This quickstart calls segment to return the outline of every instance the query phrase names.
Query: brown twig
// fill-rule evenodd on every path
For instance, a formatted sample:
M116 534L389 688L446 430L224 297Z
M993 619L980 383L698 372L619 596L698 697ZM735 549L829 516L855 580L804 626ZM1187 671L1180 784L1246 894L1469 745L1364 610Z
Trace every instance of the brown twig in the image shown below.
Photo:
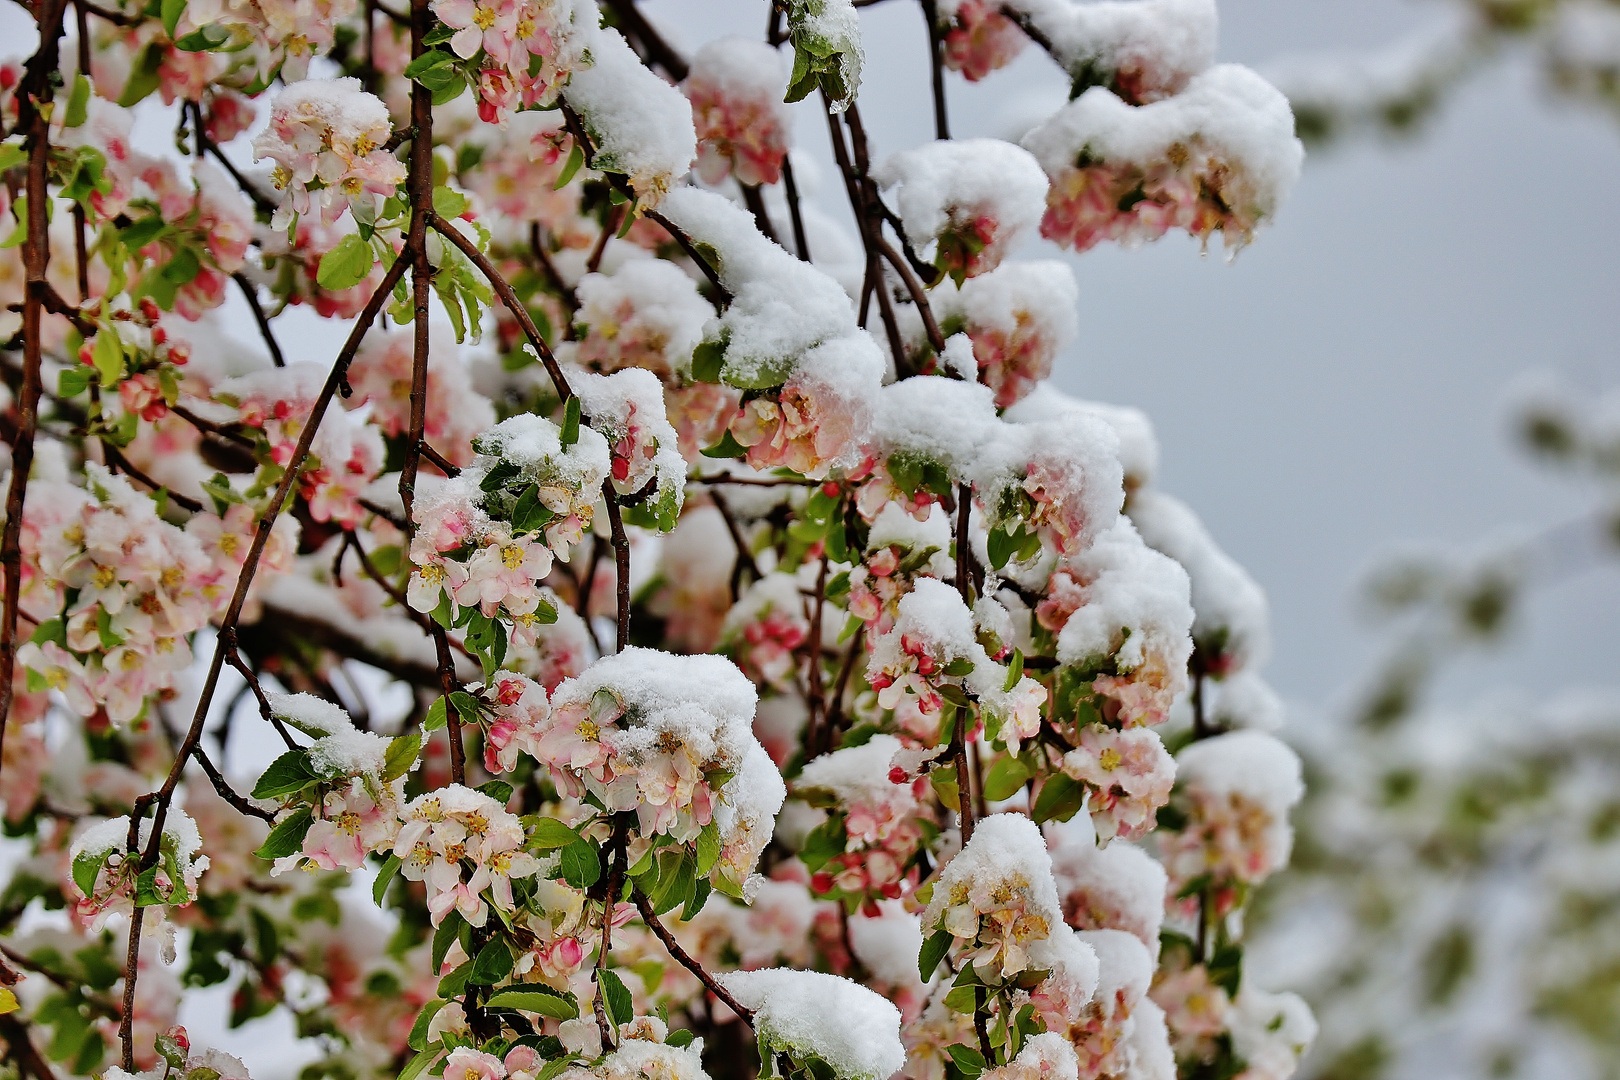
M258 806L235 791L209 757L206 752L199 747L194 754L195 759L212 784L218 794L240 813L273 823L275 815Z
M263 340L270 354L271 359L275 367L285 367L284 357L265 312L258 298L257 287L243 272L238 271L231 276L237 284L253 314Z
M661 941L669 955L700 980L712 994L746 1022L752 1029L754 1012L744 1007L708 972L682 948L670 932L660 923L647 897L637 888L633 893L633 900L645 923Z
M745 571L757 580L761 575L752 553L728 504L718 491L712 491L709 497L721 516L734 544L737 554L730 580L730 590L734 603L740 593L741 577Z
M610 479L603 484L603 492L610 524L611 541L615 559L617 603L616 608L616 651L622 652L629 646L630 630L630 586L629 575L630 553L628 540L622 518L622 513L617 494Z

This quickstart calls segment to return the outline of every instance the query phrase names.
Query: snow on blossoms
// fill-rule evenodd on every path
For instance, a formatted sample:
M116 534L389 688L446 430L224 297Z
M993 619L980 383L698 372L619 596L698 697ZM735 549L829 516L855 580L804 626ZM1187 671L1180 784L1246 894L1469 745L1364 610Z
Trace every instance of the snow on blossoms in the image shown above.
M679 450L677 433L666 418L663 388L655 374L638 368L626 368L606 376L582 371L570 380L580 400L583 416L604 436L610 447L610 478L619 495L648 499L664 531L672 529L685 499L686 463Z
M392 846L398 831L400 806L404 798L404 777L386 775L389 738L358 730L343 708L310 694L267 694L271 715L314 739L309 746L281 756L254 790L255 797L287 799L277 821L290 829L305 828L298 850L276 857L271 874L279 875L290 869L357 870L364 864L367 854Z
M1214 60L1218 24L1215 0L1105 0L1080 4L1069 0L1007 0L1002 10L1029 26L1073 79L1072 97L1091 86L1104 86L1132 105L1153 102L1180 92L1191 78L1208 69Z
M924 936L949 935L951 949L988 985L1015 984L1025 972L1041 972L1040 982L1033 988L1038 1010L1053 1009L1062 1017L1078 1015L1097 985L1098 965L1091 949L1063 922L1046 846L1038 828L1021 814L1000 814L981 819L966 847L942 869L922 919Z
M535 756L550 768L558 787L572 797L594 796L609 812L636 810L644 839L664 834L684 844L715 823L724 880L738 890L770 836L770 826L786 794L779 775L751 732L757 696L754 686L728 660L713 656L680 656L631 647L594 663L582 674L561 684L552 696L550 714L537 741ZM742 869L742 877L723 871Z
M1043 686L1025 674L1009 684L1009 671L985 650L979 611L970 611L955 588L937 579L922 578L900 602L894 628L872 642L870 684L878 693L879 706L892 710L910 695L924 715L937 714L946 702L942 686L960 684L978 700L987 718L986 731L990 738L1005 743L1011 750L1039 733L1047 692ZM981 599L979 608L997 608L995 600Z
M151 845L154 822L149 818L140 821L134 847L130 846L131 822L128 816L102 821L84 830L75 840L69 852L73 881L80 893L73 911L78 918L88 921L93 931L99 931L113 913L131 914L136 907L157 907L156 917L161 920L167 906L184 907L197 897L198 877L208 868L209 858L201 853L202 842L195 823L181 810L173 807L167 812L150 873L143 868L145 853ZM173 927L165 922L165 961L173 962Z
M730 421L729 433L746 452L746 462L759 469L783 466L815 479L856 462L870 426L873 406L885 370L882 355L872 337L856 326L853 304L838 282L764 238L748 213L720 196L688 187L670 193L664 209L675 225L716 252L721 283L734 295L723 316L712 323L693 363L693 377L747 391L763 391L747 401Z
M1223 914L1235 903L1234 887L1259 883L1286 864L1293 842L1287 812L1301 800L1304 791L1298 755L1272 735L1248 729L1224 734L1188 745L1177 756L1177 797L1174 804L1182 813L1183 823L1179 829L1160 831L1158 844L1170 879L1171 895L1179 895L1190 881L1206 875L1214 884L1218 912Z
M607 374L628 367L643 368L667 383L689 372L692 352L702 340L705 325L714 313L690 277L668 261L648 259L629 260L611 274L593 273L583 276L576 289L580 307L575 317L580 337L574 356L576 363Z
M908 241L927 259L927 246L934 245L933 262L938 269L958 283L995 269L1012 249L1033 232L1041 220L1048 182L1034 156L1015 145L992 139L940 140L895 154L878 165L873 173L903 222Z
M408 603L418 611L456 613L459 608L476 608L484 619L503 618L513 623L514 640L531 644L535 625L546 616L540 582L552 568L554 554L565 558L591 524L601 486L611 472L607 439L588 426L578 425L574 442L564 446L562 429L544 417L519 413L481 434L473 443L478 455L467 469L417 499L415 513L418 529L409 552L414 568L407 590Z
M654 209L689 170L698 153L691 106L680 92L649 70L617 31L603 28L589 37L591 65L575 71L565 94L568 104L575 109L597 149L591 164L597 169L625 174L641 209Z
M778 183L787 151L791 117L783 102L787 76L779 52L761 41L729 36L708 43L692 58L692 71L681 87L691 103L698 145L696 169L704 183L717 184L730 174L741 184L753 186Z
M1229 251L1247 244L1257 226L1270 219L1300 172L1304 149L1294 134L1293 116L1283 95L1249 68L1221 64L1195 77L1179 95L1135 108L1102 87L1093 87L1023 138L1023 145L1037 157L1051 180L1041 235L1081 252L1107 239L1132 244L1159 238L1174 227L1205 240L1220 231Z
M825 1065L836 1080L886 1080L905 1064L906 1054L899 1037L900 1013L895 1006L859 983L831 974L777 968L727 973L721 977L724 987L746 1008L755 1010L754 1022L761 1044L774 1052L785 1053L801 1066L815 1060Z
M191 661L190 635L204 626L228 591L223 568L210 559L197 538L160 518L153 500L93 461L86 464L87 488L61 482L38 482L24 510L22 596L29 610L47 619L38 633L17 651L31 689L60 691L70 708L87 718L103 707L114 723L127 724L141 716L151 695L170 688Z
M1078 338L1078 286L1068 265L1054 260L1023 260L1006 264L956 286L943 283L934 289L932 304L944 334L966 334L971 343L978 380L994 390L996 406L1005 409L1028 397L1051 373L1055 357ZM920 350L923 341L920 322L909 329L908 337Z
M331 80L310 79L290 84L273 100L269 128L254 140L255 160L269 158L275 162L273 181L283 195L271 227L284 230L298 215L315 214L328 223L336 220L344 211L366 199L373 214L382 198L393 195L405 178L405 167L385 146L393 132L386 105L364 89L356 77Z
M384 468L385 448L379 428L356 415L328 409L310 445L310 456L299 478L300 490L308 501L310 516L317 521L334 521L346 528L355 528L366 514L360 502L363 491ZM304 361L228 379L214 388L215 399L236 407L241 424L261 431L260 452L266 463L283 468L291 461L328 374L325 365Z
M923 796L928 780L897 774L893 759L903 748L899 738L880 733L864 745L844 748L809 761L795 783L795 794L829 803L836 818L820 828L843 834L842 850L812 870L811 888L819 894L835 893L861 900L869 915L877 915L877 899L898 899L917 885L916 857L929 833L935 831L933 816Z

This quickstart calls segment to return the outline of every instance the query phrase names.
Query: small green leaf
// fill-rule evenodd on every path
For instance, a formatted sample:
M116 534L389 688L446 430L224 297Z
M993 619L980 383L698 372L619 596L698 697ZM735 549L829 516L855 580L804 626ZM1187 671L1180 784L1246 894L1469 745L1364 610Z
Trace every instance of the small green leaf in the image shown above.
M529 846L536 850L550 850L584 842L575 830L554 818L540 817L527 819L525 823L530 826Z
M426 1033L433 1019L448 1001L441 998L433 998L423 1005L416 1018L407 1040L407 1045L413 1050L422 1051L426 1045Z
M1008 676L1004 683L1004 692L1011 692L1018 684L1022 678L1024 671L1024 657L1021 650L1015 649L1008 671Z
M696 874L701 877L706 877L719 858L721 851L717 825L712 822L701 830L697 840L697 857Z
M308 807L301 807L274 827L255 855L260 858L268 861L294 854L300 850L304 837L312 823L312 816Z
M993 802L1000 802L1010 798L1019 791L1032 774L1019 758L1007 755L997 762L985 777L983 791L985 800Z
M256 799L273 799L295 794L317 778L311 766L307 749L296 749L285 752L271 763L254 787L252 797Z
M433 189L432 196L433 210L438 217L450 221L460 217L466 210L468 203L467 197L445 186L438 186Z
M115 332L109 329L102 329L96 334L92 352L92 362L100 376L102 389L110 389L120 382L124 374L125 355L122 343Z
M922 945L919 956L919 970L922 980L926 982L931 979L940 962L946 955L954 939L953 935L947 930L942 929L931 935Z
M438 1059L445 1052L442 1047L435 1047L430 1049L425 1049L418 1053L405 1067L400 1073L397 1080L416 1080L425 1073Z
M447 723L447 708L446 699L441 696L431 705L422 724L422 731L429 733L444 728Z
M467 924L458 911L452 910L435 930L431 952L431 967L435 972L440 969L451 945L457 939L459 930Z
M422 739L420 734L414 733L392 739L386 751L382 781L389 782L407 774L414 766L418 758Z
M564 449L570 448L578 442L581 417L581 409L580 400L576 395L569 398L565 410L565 415L560 436L560 443Z
M1067 821L1081 809L1085 794L1085 787L1067 776L1060 773L1047 776L1036 797L1032 813L1033 819L1037 824L1050 820Z
M467 981L476 985L492 985L509 975L513 969L514 959L508 946L500 939L492 939L479 952Z
M438 986L438 996L448 998L460 997L465 991L466 986L473 972L474 964L473 960L468 960L440 979Z
M631 1022L634 1018L633 998L618 975L610 969L599 969L597 975L603 996L603 1002L611 1025L616 1028L620 1025Z
M373 886L373 897L376 904L381 906L389 886L399 871L402 861L398 855L390 854L378 873Z
M579 1017L579 1006L572 1001L558 994L526 985L521 989L509 989L500 991L492 995L485 1004L489 1008L509 1008L562 1020L570 1020Z
M90 83L83 72L75 75L74 84L66 108L63 122L66 127L75 128L84 124L87 118L87 107L91 91ZM185 0L179 0L183 4Z
M716 444L701 451L704 457L722 459L743 457L748 449L739 443L728 428L723 434L721 440Z
M726 342L722 339L702 341L694 350L692 360L692 378L697 382L719 383L725 354Z
M573 145L564 167L554 184L554 190L559 190L570 182L585 162L585 155L581 146L576 141Z
M324 290L337 291L353 287L365 279L375 265L375 255L371 247L357 235L351 234L346 236L330 251L321 257L317 274L317 284Z
M988 1068L981 1052L974 1048L959 1044L951 1044L946 1049L954 1064L969 1080L973 1080ZM972 1007L962 1011L972 1013Z
M564 881L569 885L577 889L585 889L595 883L600 876L600 861L595 847L586 841L578 840L561 848L560 865Z
M453 53L441 50L430 50L419 56L408 65L403 74L408 79L421 81L421 76L430 71L454 63L456 58Z

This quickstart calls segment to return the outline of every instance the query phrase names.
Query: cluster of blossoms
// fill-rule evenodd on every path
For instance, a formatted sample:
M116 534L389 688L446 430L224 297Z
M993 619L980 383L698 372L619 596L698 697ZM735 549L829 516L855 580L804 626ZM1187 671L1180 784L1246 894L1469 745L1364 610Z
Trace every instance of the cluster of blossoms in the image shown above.
M959 72L969 81L977 82L1010 63L1020 54L1029 39L1002 9L1002 5L991 0L945 0L936 7L941 24L944 62L951 70Z
M871 632L882 635L891 631L899 611L899 601L911 591L918 576L925 575L946 580L954 570L948 551L950 544L950 526L942 510L935 509L926 521L919 523L896 504L886 503L872 523L862 561L849 572L848 608L851 614L867 623Z
M786 78L779 52L764 43L738 38L723 38L705 45L693 58L692 71L681 87L691 103L698 147L695 169L706 184L717 184L732 174L741 185L777 184L787 152L791 121L782 101Z
M977 380L992 389L997 407L1005 410L1028 397L1050 375L1056 356L1078 337L1077 307L1078 289L1069 266L1055 261L1026 260L1012 263L968 281L954 290L942 284L935 292L935 310L945 332L965 334L970 341Z
M681 657L640 649L630 649L598 661L578 677L560 684L551 701L551 710L537 741L535 757L549 766L559 787L572 797L592 796L610 812L635 810L646 838L664 834L686 843L715 821L728 783L751 777L745 770L754 750L763 756L750 728L756 697L755 689L730 663L715 657Z
M399 829L393 845L393 855L401 860L400 872L406 879L426 883L428 911L435 927L454 909L474 927L485 925L492 904L498 912L513 911L512 879L532 876L541 868L538 858L524 850L525 834L519 820L491 796L454 784L418 796L403 807Z
M179 393L178 370L190 360L190 345L172 335L162 323L162 310L148 297L131 307L121 303L104 312L92 313L101 317L97 333L79 348L80 363L96 370L99 381L106 387L116 383L123 410L151 423L165 418Z
M380 428L344 412L327 412L310 445L312 462L299 476L300 488L309 505L311 518L319 522L333 521L345 528L355 528L367 513L360 502L365 490L383 469L386 453ZM296 362L282 368L256 372L221 382L213 389L216 400L234 407L242 425L263 432L260 450L266 467L284 468L292 459L328 373L322 365L312 362Z
M134 1075L118 1067L108 1068L104 1074L104 1080L251 1080L248 1069L238 1058L214 1048L194 1048L186 1027L173 1024L142 1043L151 1045L152 1068ZM137 1058L137 1066L146 1055Z
M275 164L273 180L283 198L271 225L281 230L303 215L312 215L330 224L353 206L369 221L383 198L393 196L405 178L405 166L385 147L393 133L392 121L383 102L365 91L357 78L297 81L279 93L272 104L269 127L253 140L256 159L270 158Z
M1158 239L1171 229L1182 229L1205 241L1220 231L1229 250L1248 244L1258 223L1269 218L1299 173L1304 149L1292 136L1292 115L1281 93L1246 68L1222 64L1197 75L1180 94L1141 107L1129 105L1103 87L1095 87L1024 137L1023 143L1038 159L1052 181L1040 232L1049 239L1082 252L1107 239L1132 244Z
M480 119L490 123L501 122L519 108L551 104L582 57L584 42L575 18L592 9L569 0L434 0L432 8L445 28L453 32L448 41L456 57L475 62Z
M996 269L1010 252L1033 233L1041 219L1048 183L1036 159L1027 151L998 139L942 140L893 155L877 166L874 177L893 201L909 240L926 258L928 245L934 245L933 263L938 270L958 283Z
M156 917L161 919L166 908L187 906L198 897L198 878L209 866L209 857L201 854L202 842L195 823L181 810L170 810L158 842L157 857L147 869L145 855L150 846L153 822L142 820L133 847L130 843L132 827L129 817L107 819L82 831L68 852L73 881L79 892L74 914L89 925L92 931L99 931L113 914L130 915L136 907L157 907ZM169 928L166 947L172 958L172 924Z
M580 306L575 318L580 330L573 360L593 370L610 373L627 367L647 370L671 386L677 374L686 374L694 348L702 341L704 326L713 313L709 304L703 300L691 278L669 262L650 259L629 260L611 274L586 274L575 289Z
M114 723L127 724L143 715L149 695L169 688L191 661L190 635L208 621L222 597L222 568L210 559L195 536L162 520L152 500L135 490L126 479L88 462L89 489L64 482L39 482L24 511L22 593L24 606L40 624L33 639L19 649L18 664L29 672L29 688L57 690L78 714L89 718L103 708Z
M938 579L922 578L900 602L894 628L873 641L869 681L882 708L894 709L910 694L924 715L940 712L950 692L954 698L969 692L985 712L987 735L1016 751L1020 742L1039 734L1047 689L1025 674L1009 680L1010 670L998 662L1012 650L997 639L995 614L1007 614L992 600L983 600L970 612L955 589ZM987 652L986 640L996 653Z
M893 762L904 745L893 735L879 734L865 744L838 750L806 763L795 784L795 794L805 798L813 793L830 798L830 805L837 807L842 820L821 827L836 835L840 824L845 843L811 876L810 885L814 893L860 900L868 915L877 915L879 899L896 900L914 891L919 880L915 860L926 838L938 830L924 797L926 778L909 779Z
M1171 896L1181 896L1189 882L1204 876L1212 882L1217 911L1223 915L1238 903L1238 889L1260 883L1287 863L1293 841L1287 813L1304 796L1299 758L1284 743L1261 730L1231 731L1190 745L1177 756L1178 807L1186 816L1179 830L1162 835L1159 846L1170 880Z
M407 592L410 606L425 613L443 609L454 619L458 609L475 609L484 617L511 620L516 640L530 641L544 600L540 584L552 568L554 556L565 559L590 525L601 486L611 469L607 439L589 426L576 426L574 442L564 445L564 430L543 417L520 413L480 435L473 443L477 456L468 468L416 502L416 534L409 553L414 567Z
M278 74L290 84L305 79L310 60L329 51L335 41L337 26L356 12L356 0L200 0L183 8L174 32L181 41L200 31L213 48L231 55L246 50L261 85L267 84Z
M731 607L721 634L720 645L750 677L781 692L792 690L798 675L798 652L808 637L810 628L798 579L793 575L777 572L762 577Z
M496 422L492 404L473 388L468 367L457 359L457 347L449 328L438 323L431 329L424 436L432 446L441 447L451 463L460 467L471 463L473 438ZM355 394L345 403L352 408L370 405L370 419L388 438L399 438L409 432L413 336L408 329L370 337L359 351L349 369L349 380Z

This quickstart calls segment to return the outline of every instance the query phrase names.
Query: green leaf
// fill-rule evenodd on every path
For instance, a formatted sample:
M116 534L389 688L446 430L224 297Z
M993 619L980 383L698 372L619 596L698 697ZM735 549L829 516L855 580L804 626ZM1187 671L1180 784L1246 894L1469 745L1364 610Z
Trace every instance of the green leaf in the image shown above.
M1243 962L1243 948L1240 944L1230 943L1217 948L1207 966L1210 981L1223 988L1231 998L1236 998L1241 986Z
M75 75L73 87L67 104L63 122L65 127L75 128L84 124L87 118L87 107L91 90L90 84L83 72ZM183 4L185 0L179 0Z
M703 828L698 837L696 846L697 850L696 874L702 877L706 877L717 861L721 853L721 846L718 835L718 826L712 822Z
M956 1067L970 1080L982 1074L987 1068L985 1059L979 1050L960 1044L951 1044L946 1049ZM973 1012L969 1007L965 1012Z
M997 762L985 777L983 791L985 800L992 802L999 802L1010 798L1019 791L1032 774L1019 758L1007 755Z
M559 190L570 182L585 162L585 155L581 146L576 141L573 145L564 167L554 184L554 190Z
M321 257L317 274L317 283L323 290L336 291L353 287L365 279L375 265L375 255L370 246L356 234L345 235L331 251Z
M106 852L88 852L82 852L73 860L72 869L73 880L83 894L88 897L93 894L97 877L105 858Z
M437 992L439 997L452 998L460 997L464 992L474 968L474 961L468 960L440 979Z
M422 740L422 735L414 733L392 739L385 754L385 762L382 777L383 782L391 782L408 773L414 766L418 758Z
M1008 671L1008 676L1004 683L1004 692L1011 692L1018 684L1024 674L1024 657L1021 650L1015 649Z
M175 47L181 51L194 52L212 51L230 42L230 34L222 26L210 25L201 28L176 40Z
M584 842L576 831L562 822L552 818L541 817L528 819L524 822L530 826L529 846L536 850L550 850Z
M520 989L509 989L500 991L492 995L485 1004L489 1008L509 1008L562 1020L576 1019L580 1013L578 1005L561 995L529 986Z
M311 767L307 749L288 750L271 763L254 787L252 797L256 799L273 799L296 793L318 778Z
M603 996L603 1002L610 1024L614 1027L631 1022L634 1018L634 1010L632 996L618 975L610 969L599 969L597 975Z
M308 807L301 807L274 827L255 855L260 858L268 861L294 854L300 850L304 837L312 823L312 815Z
M449 696L450 703L455 709L463 723L470 726L478 724L478 707L477 700L464 691L454 691Z
M187 0L161 0L160 10L162 22L166 33L172 40L175 36L178 24L187 6Z
M485 795L504 805L510 801L514 788L512 784L502 780L492 780L478 786L476 790Z
M201 271L201 263L195 251L189 247L182 247L177 250L174 255L164 266L161 271L163 279L178 287L188 284L194 280Z
M578 840L561 848L560 867L565 883L577 889L585 889L595 883L600 876L600 862L596 848L586 841Z
M20 142L8 141L0 145L0 173L6 172L21 165L27 161L28 155Z
M692 378L696 381L708 383L719 383L726 349L725 339L704 340L694 349L691 368Z
M714 445L701 451L702 455L706 457L722 459L743 457L748 449L738 442L728 428L723 434L721 440Z
M930 980L941 961L947 953L954 939L953 935L947 930L938 930L924 941L919 954L919 971L922 979L925 983Z
M1032 815L1037 824L1050 820L1067 821L1081 809L1085 794L1085 787L1065 774L1057 773L1046 778L1037 794Z
M571 396L566 404L564 421L561 429L560 442L564 449L570 448L578 442L581 417L581 410L580 399L576 396Z
M435 214L447 221L459 218L466 210L468 203L466 196L444 185L433 188L432 201Z
M492 985L509 975L513 969L514 961L511 951L504 942L497 938L490 941L479 951L468 979L470 983L477 985Z
M425 52L410 63L402 74L408 79L421 81L421 76L437 68L453 64L457 58L453 53L437 49Z
M440 969L451 944L457 939L459 930L467 924L458 911L452 910L435 931L431 951L431 965L434 972Z
M1018 548L1018 541L1002 527L998 526L989 531L987 542L987 552L992 568L998 570L1004 567Z
M446 699L441 696L431 705L422 724L423 732L431 733L445 727L447 723L447 708Z
M66 632L64 619L55 616L40 623L29 640L34 643L41 645L52 640L66 648Z
M116 104L129 109L158 89L161 81L159 73L164 53L162 46L156 42L149 42L136 58L123 91Z
M438 1059L444 1052L442 1047L421 1050L405 1067L400 1073L397 1080L416 1080L425 1073Z
M398 855L390 854L378 873L373 886L373 897L376 904L381 906L389 886L399 871L402 861Z
M658 885L649 898L656 914L662 915L687 902L695 883L694 860L684 851L664 852L660 857L660 877Z
M433 998L423 1005L416 1018L407 1040L407 1045L413 1050L421 1051L425 1049L427 1032L432 1020L448 1001L441 998Z
M100 376L102 389L109 389L115 386L124 376L125 355L122 343L115 332L109 329L102 329L96 334L92 352L92 362Z

